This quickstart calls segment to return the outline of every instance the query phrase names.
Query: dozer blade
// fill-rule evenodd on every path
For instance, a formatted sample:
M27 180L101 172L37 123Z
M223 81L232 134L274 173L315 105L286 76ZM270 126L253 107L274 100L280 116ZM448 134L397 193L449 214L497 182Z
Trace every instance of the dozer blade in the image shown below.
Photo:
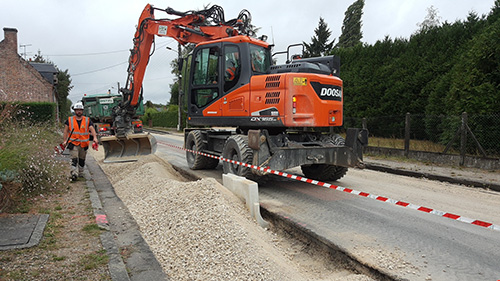
M130 134L123 138L119 138L115 136L104 136L99 140L101 141L105 152L104 163L137 161L139 157L155 153L157 144L155 137L148 133L138 133L134 134Z

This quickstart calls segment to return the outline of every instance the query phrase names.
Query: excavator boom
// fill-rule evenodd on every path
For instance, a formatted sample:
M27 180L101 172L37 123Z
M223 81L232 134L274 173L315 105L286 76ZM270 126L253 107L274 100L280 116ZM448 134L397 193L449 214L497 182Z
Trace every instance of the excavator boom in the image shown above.
M136 159L140 156L154 153L156 149L156 141L151 134L134 132L133 121L137 118L136 110L142 100L142 84L154 41L156 36L173 38L181 44L206 42L242 34L250 34L250 14L244 9L236 19L225 21L223 9L216 5L204 10L183 12L176 11L170 8L164 9L159 9L148 4L141 13L133 41L134 45L129 58L128 72L125 87L120 89L123 96L121 103L112 110L114 135L100 138L105 151L105 162L111 162L128 161ZM179 17L175 19L155 19L155 11L160 11Z

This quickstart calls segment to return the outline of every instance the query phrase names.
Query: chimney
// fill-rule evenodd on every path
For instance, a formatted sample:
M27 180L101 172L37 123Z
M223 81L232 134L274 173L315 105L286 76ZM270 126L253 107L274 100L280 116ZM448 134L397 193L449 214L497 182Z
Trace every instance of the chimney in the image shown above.
M9 52L12 52L17 54L18 47L17 44L17 29L13 28L9 28L5 27L4 29L3 27L4 33L4 38L3 43L5 44L6 48Z

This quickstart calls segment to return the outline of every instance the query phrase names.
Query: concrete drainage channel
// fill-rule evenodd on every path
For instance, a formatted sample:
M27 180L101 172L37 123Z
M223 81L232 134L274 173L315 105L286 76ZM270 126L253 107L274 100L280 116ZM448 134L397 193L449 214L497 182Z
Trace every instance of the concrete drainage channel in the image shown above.
M308 229L280 214L269 211L264 204L259 207L257 190L257 185L253 182L234 175L223 175L224 185L227 188L237 196L245 201L248 209L252 217L256 219L257 223L263 227L268 228L274 233L289 240L295 241L304 246L301 248L307 248L307 253L314 253L314 256L320 256L330 263L336 266L340 265L347 270L364 275L376 280L400 280L397 277L388 275L359 261L345 250L340 248L332 241L320 236ZM193 173L177 166L172 167L188 180L198 180L201 178Z

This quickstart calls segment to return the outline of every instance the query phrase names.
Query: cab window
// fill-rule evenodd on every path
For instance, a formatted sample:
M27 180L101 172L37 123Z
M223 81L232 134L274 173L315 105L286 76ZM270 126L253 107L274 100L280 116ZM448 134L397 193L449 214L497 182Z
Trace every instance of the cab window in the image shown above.
M239 50L237 46L224 46L224 71L225 69L224 78L224 91L226 92L232 88L236 85L240 77L241 67L240 55Z
M195 60L195 67L193 81L193 85L209 85L218 83L218 66L219 52L217 47L213 47L200 50L196 55Z
M268 73L270 68L271 63L270 51L267 49L263 47L255 45L250 45L250 54L252 71L258 73Z
M219 54L220 52L218 47L208 47L198 51L195 55L194 60L193 87L194 88L191 93L192 100L197 107L201 108L206 106L219 97Z

